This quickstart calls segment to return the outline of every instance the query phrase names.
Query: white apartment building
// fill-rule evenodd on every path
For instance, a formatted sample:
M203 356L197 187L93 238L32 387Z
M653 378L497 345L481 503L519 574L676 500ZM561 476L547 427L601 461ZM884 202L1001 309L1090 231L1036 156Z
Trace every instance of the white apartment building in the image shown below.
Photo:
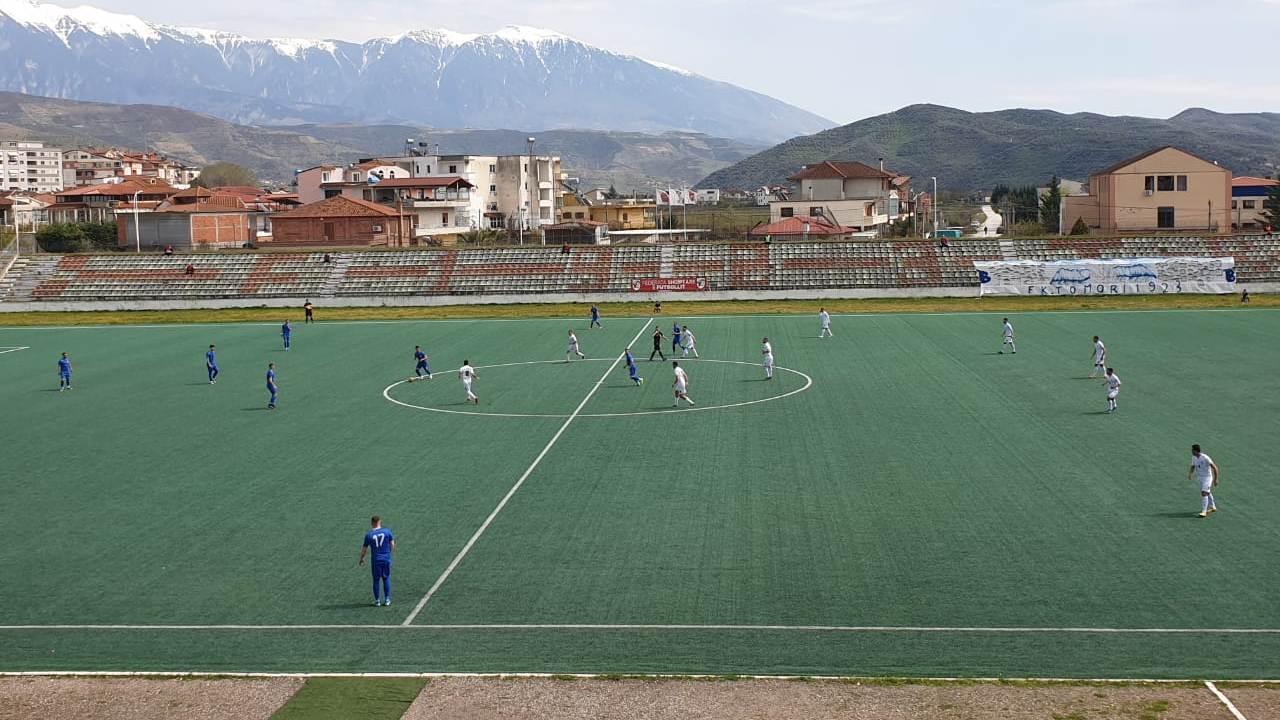
M25 191L39 193L54 193L64 188L62 169L63 161L63 151L58 148L46 147L42 142L28 141L0 141L0 190Z
M394 159L398 164L411 169L413 177L458 176L473 186L467 213L477 227L535 230L542 225L556 222L557 213L563 205L561 159L557 156L506 155L502 156L476 155L423 155Z
M808 166L788 179L797 184L798 188L789 199L770 201L771 223L790 217L820 217L842 226L860 230L873 230L890 222L906 211L906 203L901 201L907 191L909 178L858 162L828 162Z

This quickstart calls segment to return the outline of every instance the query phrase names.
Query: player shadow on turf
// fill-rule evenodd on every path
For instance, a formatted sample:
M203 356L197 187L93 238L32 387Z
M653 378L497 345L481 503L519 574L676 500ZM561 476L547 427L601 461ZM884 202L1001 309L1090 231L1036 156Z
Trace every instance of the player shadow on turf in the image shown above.
M362 609L368 607L369 601L361 601L358 602L322 604L316 605L316 609L321 610L333 610Z
M242 411L264 411L269 409L263 406L258 406L256 407L251 407L241 408Z
M1179 512L1164 512L1152 514L1150 517L1170 519L1200 519L1196 512L1181 511Z
M1091 415L1103 415L1114 414L1107 410L1097 410L1095 411L1087 411L1082 413L1082 415L1090 416Z

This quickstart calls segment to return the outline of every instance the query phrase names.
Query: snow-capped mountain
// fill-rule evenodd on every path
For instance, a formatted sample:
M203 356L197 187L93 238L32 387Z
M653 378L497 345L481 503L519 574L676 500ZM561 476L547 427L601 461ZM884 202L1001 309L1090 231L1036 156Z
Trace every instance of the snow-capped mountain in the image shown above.
M87 6L69 8L27 0L0 0L0 89L70 99L173 105L245 123L410 121L440 127L512 128L576 128L645 131L690 130L723 137L769 142L826 129L832 122L769 97L667 65L603 50L550 31L513 25L493 33L470 35L441 30L417 30L359 43L334 40L254 39L231 33L160 25Z

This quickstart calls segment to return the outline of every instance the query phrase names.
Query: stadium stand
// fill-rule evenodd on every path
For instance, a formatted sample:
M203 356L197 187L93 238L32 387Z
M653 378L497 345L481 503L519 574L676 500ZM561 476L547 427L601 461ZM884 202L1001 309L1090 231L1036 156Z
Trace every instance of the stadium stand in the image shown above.
M96 300L518 294L626 292L644 278L703 277L709 290L802 290L827 288L976 287L975 260L1023 259L1045 261L1081 258L1122 258L1176 256L1233 256L1241 282L1280 282L1280 235L1257 236L992 239L960 240L946 247L919 241L759 243L573 247L568 254L556 247L426 250L336 253L325 263L323 253L298 254L86 255L27 257L0 284L0 300L9 302Z

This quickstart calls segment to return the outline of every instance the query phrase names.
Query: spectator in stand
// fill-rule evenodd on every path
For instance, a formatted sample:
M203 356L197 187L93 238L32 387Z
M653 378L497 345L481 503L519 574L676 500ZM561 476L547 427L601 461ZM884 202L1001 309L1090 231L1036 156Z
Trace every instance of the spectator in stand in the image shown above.
M173 246L169 245L164 248L163 254L166 256L172 256L174 253Z
M328 264L332 262L332 259L330 253L326 252L323 257L323 263Z
M187 263L184 269L184 275L194 275L194 267L191 263Z
M570 247L568 243L567 242L563 244L562 249L562 254L566 255L570 254Z

